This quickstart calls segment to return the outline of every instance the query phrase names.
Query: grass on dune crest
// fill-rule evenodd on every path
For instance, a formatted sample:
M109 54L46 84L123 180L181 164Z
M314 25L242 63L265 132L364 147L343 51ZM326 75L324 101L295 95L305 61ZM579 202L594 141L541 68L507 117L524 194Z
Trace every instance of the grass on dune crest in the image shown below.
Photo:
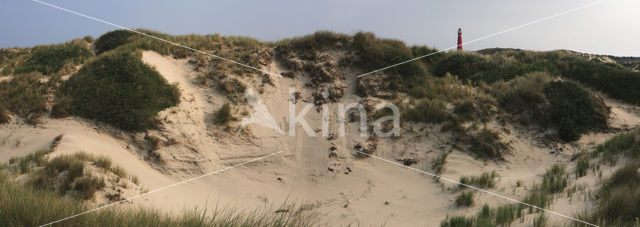
M496 50L491 51L467 52L450 52L431 68L435 76L445 76L447 72L458 76L464 80L491 83L499 81L507 81L524 74L534 72L545 72L573 80L606 93L612 97L633 104L640 104L640 90L636 89L640 84L640 72L636 72L626 68L588 60L577 55L566 51L558 51L540 52L520 50Z
M45 74L53 74L58 72L65 67L68 68L80 64L84 62L93 56L91 52L87 47L88 43L82 39L77 39L67 43L54 45L42 46L36 46L31 51L31 55L23 62L19 64L13 73L16 74L27 73L36 71Z

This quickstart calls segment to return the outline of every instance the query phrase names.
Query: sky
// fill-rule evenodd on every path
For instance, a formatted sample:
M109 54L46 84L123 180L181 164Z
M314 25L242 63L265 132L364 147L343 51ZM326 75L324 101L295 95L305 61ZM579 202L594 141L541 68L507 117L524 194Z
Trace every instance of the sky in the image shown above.
M281 0L268 1L262 0L186 0L182 1L168 0L113 0L105 1L83 0L40 0L65 8L129 28L146 28L176 35L187 34L214 34L247 36L266 41L274 41L295 36L300 36L323 30L352 34L359 31L373 32L379 37L399 39L411 45L426 45L442 49L456 46L458 26L463 29L463 41L470 41L562 12L583 6L598 0L429 0L325 0L321 1ZM496 47L541 50L567 49L581 52L622 56L640 56L640 0L607 0L599 4L466 45L464 49L473 50ZM58 43L89 35L96 37L116 27L72 14L29 0L0 0L0 48Z

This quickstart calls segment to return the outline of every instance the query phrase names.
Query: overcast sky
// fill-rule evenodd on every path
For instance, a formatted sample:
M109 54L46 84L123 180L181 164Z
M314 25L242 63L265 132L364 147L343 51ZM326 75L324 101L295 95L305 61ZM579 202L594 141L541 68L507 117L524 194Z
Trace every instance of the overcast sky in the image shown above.
M257 0L253 1L235 0L208 1L204 0L183 1L163 0L126 1L122 0L94 1L84 0L41 0L72 10L130 28L146 28L173 34L184 34L193 33L249 36L267 41L308 34L318 30L330 30L343 33L354 33L358 31L370 31L381 37L400 39L409 44L429 45L441 49L455 46L457 27L463 27L463 40L468 41L594 2L595 0L444 0L437 1L425 0L420 1L339 0L307 1L296 0L276 1ZM475 50L492 47L507 47L538 50L568 49L582 52L628 56L640 56L640 0L609 0L600 4L465 46L465 49ZM1 0L0 5L0 47L27 46L56 43L87 35L96 37L105 32L117 28L28 0Z

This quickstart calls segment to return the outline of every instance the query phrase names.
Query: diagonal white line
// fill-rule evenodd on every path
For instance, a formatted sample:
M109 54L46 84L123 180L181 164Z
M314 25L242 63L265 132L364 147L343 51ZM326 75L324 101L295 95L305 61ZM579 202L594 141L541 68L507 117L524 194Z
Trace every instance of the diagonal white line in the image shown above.
M522 204L545 212L556 215L575 221L592 226L598 226L587 222L553 211L549 210L530 204L508 197L492 192L470 185L462 183L458 181L454 180L431 173L415 168L408 166L406 166L400 163L369 154L357 150L358 153L389 163L400 166L405 168L437 178L451 182L460 185L482 192L501 198L520 204Z
M109 207L139 198L143 196L170 188L179 185L189 182L197 180L201 178L216 174L241 166L272 156L278 154L282 153L284 151L281 151L266 155L256 158L234 165L221 169L202 175L173 184L161 187L145 193L127 198L127 199L122 200L102 206L80 213L52 222L46 224L40 225L40 227L47 226L80 216Z
M462 44L465 45L477 42L486 39L497 36L502 34L516 30L538 23L545 21L567 14L589 7L599 4L609 0L600 0L573 9L564 11L556 14L538 19L533 21L504 30L469 41ZM361 77L375 73L414 61L434 55L440 53L457 48L458 45L456 45L442 50L425 55L417 57L382 68L366 73L359 75L355 77Z
M151 38L187 49L216 58L222 60L235 64L249 68L274 76L283 77L279 74L275 73L264 70L242 63L209 53L199 50L180 44L164 39L131 29L123 26L119 25L100 19L93 17L74 11L58 6L45 2L37 0L32 0L32 1L48 6L61 10L74 14L96 21L126 30Z

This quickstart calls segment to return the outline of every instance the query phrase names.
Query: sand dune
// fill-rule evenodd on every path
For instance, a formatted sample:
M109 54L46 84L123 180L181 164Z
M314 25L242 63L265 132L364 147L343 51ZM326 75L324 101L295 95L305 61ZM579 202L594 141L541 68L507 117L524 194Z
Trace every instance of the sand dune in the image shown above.
M282 154L146 196L132 202L177 212L197 206L211 209L226 206L250 209L267 205L276 207L287 201L312 205L320 215L321 225L379 225L383 222L393 226L418 225L435 226L448 215L470 213L480 209L480 205L457 209L453 201L456 194L446 190L456 185L437 181L431 177L411 170L370 158L359 158L354 155L353 146L367 139L360 136L357 123L347 124L346 136L330 140L321 136L313 137L306 135L299 126L297 136L291 137L274 128L286 129L288 118L289 87L301 91L303 97L309 97L311 91L304 87L304 81L288 78L272 78L274 85L265 85L263 94L251 93L261 100L262 115L266 109L274 121L271 128L255 124L255 115L249 114L241 133L221 129L211 124L211 114L225 102L224 97L210 88L199 86L195 81L197 74L187 60L177 60L146 50L142 58L147 64L152 65L171 83L177 83L182 90L181 105L160 112L160 129L147 132L165 142L157 151L164 163L146 160L146 148L136 142L148 135L144 132L128 136L110 127L78 118L56 119L44 119L44 123L34 128L16 120L0 127L0 162L47 146L55 136L65 134L54 155L83 151L89 153L109 156L113 161L140 179L141 187L151 190L281 150ZM536 138L541 135L522 129L493 123L489 126L504 132L503 136L514 149L504 162L480 161L458 151L451 153L442 176L456 180L465 175L478 175L484 172L495 171L501 176L498 185L492 191L513 198L520 198L526 191L515 186L517 181L525 182L525 188L529 186L552 164L569 162L573 154L593 141L600 142L614 134L608 133L587 135L575 145L543 145ZM419 160L412 167L431 171L431 160L442 150L450 149L446 135L420 133L406 129L399 138L380 138L376 155L393 161L410 157ZM637 127L640 123L639 116L617 104L612 109L612 124L616 127ZM568 214L580 212L585 204L560 198L549 209ZM483 193L478 195L477 204L501 204L509 202ZM311 110L305 118L314 130L321 128L321 114ZM337 132L337 104L330 104L330 131ZM356 103L360 98L347 91L343 100ZM336 146L336 156L329 157L331 144ZM353 89L353 81L346 81L347 89ZM598 179L581 179L589 185ZM552 217L552 221L563 222L562 218ZM258 82L247 80L251 87ZM274 62L272 70L278 69ZM297 105L300 112L303 105Z

